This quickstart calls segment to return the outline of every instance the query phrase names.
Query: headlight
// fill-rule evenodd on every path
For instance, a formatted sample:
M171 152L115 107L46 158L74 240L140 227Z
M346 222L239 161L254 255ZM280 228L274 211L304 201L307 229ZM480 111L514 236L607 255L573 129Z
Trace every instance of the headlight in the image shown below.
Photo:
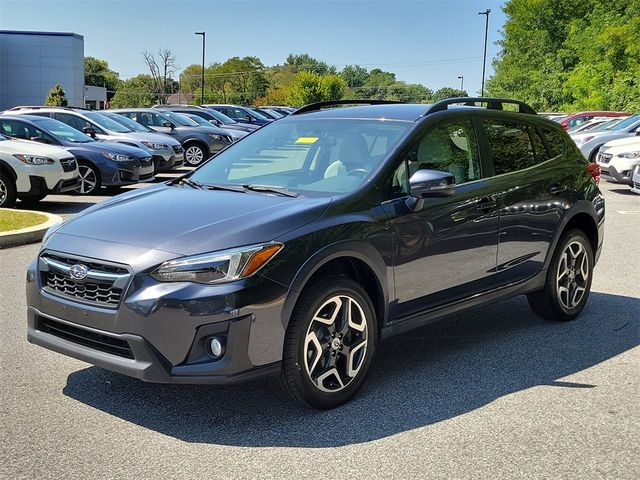
M588 136L581 138L579 141L580 144L583 144L588 142L594 138L594 136Z
M56 162L49 157L33 155L25 154L14 154L14 157L23 162L32 165L39 165L52 164Z
M627 152L619 154L618 156L622 158L629 159L635 159L640 158L640 151L633 151L631 152Z
M219 141L230 143L227 137L223 135L215 134L211 133L207 133L208 136L214 140Z
M269 243L269 244L249 246L235 249L192 256L165 262L152 272L151 276L158 281L169 282L192 282L208 284L222 283L249 277L258 271L272 259L284 246L279 243Z
M117 154L104 151L103 150L102 154L104 157L114 161L121 162L131 161L135 159L134 158L128 155L122 154Z
M151 149L155 149L157 150L164 149L168 148L168 146L164 144L151 142L145 141L140 142L147 147Z

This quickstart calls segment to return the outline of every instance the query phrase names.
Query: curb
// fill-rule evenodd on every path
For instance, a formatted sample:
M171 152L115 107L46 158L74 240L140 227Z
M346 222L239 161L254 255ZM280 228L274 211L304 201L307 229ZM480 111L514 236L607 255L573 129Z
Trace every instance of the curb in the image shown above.
M0 233L0 249L19 246L31 243L40 242L42 239L46 231L52 226L62 222L63 218L57 215L39 211L11 209L14 211L20 212L35 213L43 215L48 218L46 222L30 227Z

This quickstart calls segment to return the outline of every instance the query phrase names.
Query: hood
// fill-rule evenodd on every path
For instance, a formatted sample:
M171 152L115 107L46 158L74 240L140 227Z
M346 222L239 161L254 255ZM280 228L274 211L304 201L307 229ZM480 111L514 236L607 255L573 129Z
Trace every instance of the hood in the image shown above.
M616 139L606 143L602 148L608 150L614 150L625 151L630 149L628 148L633 148L640 149L640 136L631 136L633 137L628 137Z
M145 141L157 143L165 144L169 146L179 145L181 144L177 140L170 136L162 133L152 132L131 132L126 134L126 137L140 142Z
M320 217L332 199L326 198L284 197L251 192L247 193L224 191L199 190L186 187L161 184L122 195L88 209L65 223L52 237L52 241L59 235L72 236L134 247L137 251L160 250L181 255L191 255L257 243L267 242Z
M10 155L17 154L28 154L46 156L56 159L65 158L69 156L69 153L63 148L56 146L44 144L29 140L11 139L0 141L0 153L5 153Z
M65 149L76 156L82 156L84 152L91 154L100 153L105 151L111 153L128 155L137 158L145 158L150 156L150 153L146 150L127 145L120 143L105 141L97 141L99 142L68 144Z
M225 135L225 133L222 129L213 125L209 126L198 125L200 126L180 126L175 128L181 135L188 136L194 134L199 135L208 133L220 135Z

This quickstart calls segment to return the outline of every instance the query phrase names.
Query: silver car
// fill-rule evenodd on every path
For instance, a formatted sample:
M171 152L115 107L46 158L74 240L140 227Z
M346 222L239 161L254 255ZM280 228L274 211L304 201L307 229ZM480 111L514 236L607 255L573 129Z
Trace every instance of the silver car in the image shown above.
M138 132L96 111L87 110L78 108L60 107L15 107L5 113L36 115L54 118L97 139L121 143L140 148L149 152L152 156L156 171L170 170L182 164L184 160L184 155L182 147L178 141L167 135L155 132Z
M614 125L610 128L606 129L575 134L571 135L571 137L579 148L585 158L591 162L595 162L598 151L605 143L622 138L629 137L635 135L640 134L640 115L634 115Z

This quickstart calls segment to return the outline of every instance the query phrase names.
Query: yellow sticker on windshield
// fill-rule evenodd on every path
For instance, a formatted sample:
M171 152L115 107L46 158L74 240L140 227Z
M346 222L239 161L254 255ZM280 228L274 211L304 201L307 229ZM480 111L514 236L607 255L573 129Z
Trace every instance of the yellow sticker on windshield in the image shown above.
M320 138L316 137L299 137L296 141L295 143L308 144L312 144L316 142Z

